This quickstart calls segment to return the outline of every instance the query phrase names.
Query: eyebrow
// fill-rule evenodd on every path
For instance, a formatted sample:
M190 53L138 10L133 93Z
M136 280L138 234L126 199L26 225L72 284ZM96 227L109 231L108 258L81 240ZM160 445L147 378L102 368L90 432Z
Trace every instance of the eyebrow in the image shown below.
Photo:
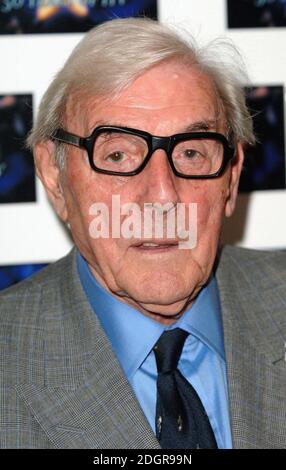
M217 121L215 120L202 120L204 121L199 121L192 123L186 127L184 128L184 132L190 132L203 131L207 131L212 130L217 128Z
M215 130L217 127L217 120L212 119L214 120L205 120L197 121L186 126L180 131L176 133L193 132L204 131ZM125 127L129 127L133 127L117 121L116 122L112 121L113 122L101 120L94 123L90 131L91 133L96 127L103 126ZM144 128L139 130L144 130L145 132Z

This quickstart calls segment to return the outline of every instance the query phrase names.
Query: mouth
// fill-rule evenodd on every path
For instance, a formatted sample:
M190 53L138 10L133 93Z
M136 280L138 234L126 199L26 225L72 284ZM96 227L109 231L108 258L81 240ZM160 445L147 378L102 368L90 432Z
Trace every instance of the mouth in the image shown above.
M145 252L160 252L170 251L178 248L178 241L174 240L148 240L142 241L142 240L132 245L131 248L138 250L136 251Z

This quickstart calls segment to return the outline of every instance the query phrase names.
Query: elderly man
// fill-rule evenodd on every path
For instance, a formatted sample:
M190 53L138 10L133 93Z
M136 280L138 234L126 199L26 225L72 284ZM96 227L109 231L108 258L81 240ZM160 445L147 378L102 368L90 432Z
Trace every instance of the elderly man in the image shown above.
M245 145L254 142L251 119L245 105L237 57L223 59L223 43L199 49L165 26L147 19L113 20L90 31L78 45L43 97L37 121L28 141L34 152L37 172L58 215L70 228L75 247L70 254L31 278L1 294L1 353L2 361L0 446L6 448L263 448L285 447L285 298L286 254L261 252L228 247L219 252L218 247L223 217L231 215L234 210ZM179 213L183 216L186 230L170 230ZM148 221L145 207L153 208Z

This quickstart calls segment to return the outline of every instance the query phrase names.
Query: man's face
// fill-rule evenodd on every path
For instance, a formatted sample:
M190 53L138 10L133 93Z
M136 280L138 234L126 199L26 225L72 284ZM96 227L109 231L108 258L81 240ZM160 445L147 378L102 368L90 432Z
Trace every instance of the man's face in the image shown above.
M156 150L144 170L139 174L131 177L106 175L94 172L90 167L84 150L69 146L66 161L66 168L60 178L63 194L62 203L55 203L57 211L63 219L69 221L75 243L88 262L94 275L102 285L114 294L153 318L167 324L172 322L195 297L210 275L215 260L223 216L233 211L243 152L238 147L238 157L222 176L215 179L193 180L176 177L171 170L165 152L160 149ZM77 108L69 109L66 130L82 136L88 136L97 125L119 125L143 130L158 136L166 136L187 131L192 125L197 130L209 130L225 133L223 114L211 81L204 75L195 70L182 65L170 62L157 66L143 74L114 100L90 101L78 107L86 111L75 113ZM95 218L89 213L91 205L98 202L104 203L111 210L112 195L119 195L121 204L136 203L143 211L144 203L184 203L187 209L189 203L197 203L197 245L192 249L180 249L178 245L162 248L133 246L139 239L113 238L92 238L89 233L90 222Z

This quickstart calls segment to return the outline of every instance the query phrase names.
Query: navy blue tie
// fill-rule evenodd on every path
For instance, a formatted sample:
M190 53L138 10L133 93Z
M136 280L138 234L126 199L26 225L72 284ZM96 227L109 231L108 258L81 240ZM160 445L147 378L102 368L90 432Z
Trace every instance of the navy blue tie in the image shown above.
M216 440L206 412L200 399L197 393L190 383L186 380L177 367L184 343L189 333L178 328L172 330L168 330L163 333L154 347L158 373L157 384L156 427L156 435L162 448L167 449L191 449L204 448L206 449L217 448Z

